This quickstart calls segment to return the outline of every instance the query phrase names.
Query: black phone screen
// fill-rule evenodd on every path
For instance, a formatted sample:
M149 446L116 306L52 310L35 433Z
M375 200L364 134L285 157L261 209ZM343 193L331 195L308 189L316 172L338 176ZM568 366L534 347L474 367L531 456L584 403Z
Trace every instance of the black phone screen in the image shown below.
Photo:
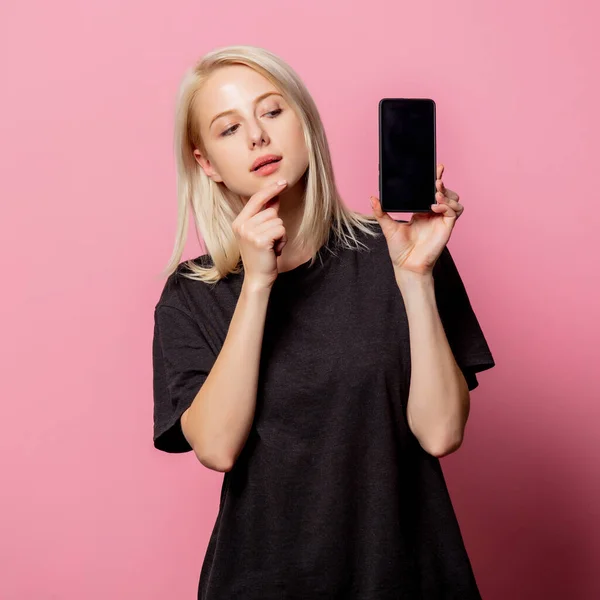
M436 160L435 103L432 99L408 98L385 98L379 101L379 176L380 198L382 209L387 212L429 212L435 201Z

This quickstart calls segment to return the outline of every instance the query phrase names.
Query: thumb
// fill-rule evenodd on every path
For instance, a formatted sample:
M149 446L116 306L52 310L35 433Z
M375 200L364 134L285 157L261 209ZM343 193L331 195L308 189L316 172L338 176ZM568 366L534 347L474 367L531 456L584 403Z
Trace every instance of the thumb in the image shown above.
M370 200L373 212L379 223L385 236L389 232L397 225L395 221L391 218L387 212L382 211L381 206L380 200L374 196L370 196Z

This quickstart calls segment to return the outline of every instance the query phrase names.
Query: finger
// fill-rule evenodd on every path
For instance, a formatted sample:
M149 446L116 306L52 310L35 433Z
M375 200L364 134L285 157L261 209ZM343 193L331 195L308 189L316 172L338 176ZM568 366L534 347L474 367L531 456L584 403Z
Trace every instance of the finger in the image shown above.
M435 197L437 202L441 204L445 204L449 206L454 210L458 217L464 210L463 205L454 200L442 195L441 192L437 192Z
M284 234L282 237L277 239L275 244L274 247L275 255L280 256L284 247L288 241L287 234Z
M278 217L278 206L271 205L265 208L255 215L251 217L247 220L248 226L256 227L272 220Z
M259 235L264 233L274 227L281 227L283 224L282 219L278 217L273 218L268 218L263 222L258 223L252 230L255 235Z
M458 201L459 197L457 193L453 191L448 188L446 188L442 180L438 179L436 182L436 189L444 195L449 198Z
M266 223L260 231L255 233L264 243L273 242L273 249L278 256L287 242L287 234L283 225L278 223Z
M438 179L438 180L442 178L442 176L444 169L444 165L440 163L440 164L437 165L437 174L436 179Z
M446 204L451 204L455 201L450 198L444 195L442 192L438 191L435 195L435 198L437 202L443 202Z
M282 191L287 186L287 182L284 180L279 180L284 183L275 182L254 194L248 201L240 212L238 218L243 221L248 219L260 211L264 205Z
M457 214L449 205L444 203L445 204L432 204L431 207L432 211L439 214L443 214L444 217L457 218Z

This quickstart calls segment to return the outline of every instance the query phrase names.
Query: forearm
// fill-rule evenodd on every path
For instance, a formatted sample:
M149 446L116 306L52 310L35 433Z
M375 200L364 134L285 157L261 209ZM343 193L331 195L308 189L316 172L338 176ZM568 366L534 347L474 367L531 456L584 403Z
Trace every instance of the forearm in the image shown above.
M410 333L411 375L407 412L409 427L425 450L436 456L442 456L456 450L462 442L463 435L470 408L470 395L464 375L457 364L447 339L438 311L435 296L433 275L396 274L396 279L402 294L407 313Z
M259 367L265 320L271 289L253 287L250 283L244 282L223 346L208 376L191 405L184 413L181 420L183 432L198 458L206 467L221 471L229 471L246 443L255 414Z

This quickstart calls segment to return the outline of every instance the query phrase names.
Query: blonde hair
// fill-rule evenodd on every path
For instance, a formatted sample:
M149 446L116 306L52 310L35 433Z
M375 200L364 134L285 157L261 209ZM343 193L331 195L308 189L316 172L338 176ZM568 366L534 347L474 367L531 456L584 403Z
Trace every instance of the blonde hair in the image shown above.
M345 206L336 187L328 143L319 113L312 97L295 71L279 57L262 48L245 45L236 45L216 49L204 55L183 77L178 93L175 116L174 145L177 181L178 211L175 243L171 258L163 273L168 277L178 268L185 245L190 209L192 213L199 244L202 237L207 252L212 260L201 266L191 259L181 264L189 270L184 276L209 283L216 283L231 273L239 273L243 266L237 241L231 225L243 206L241 198L226 188L224 184L215 182L207 176L194 157L193 152L196 148L205 156L197 120L194 116L194 106L198 92L211 74L218 68L235 64L249 66L275 85L297 114L302 124L309 157L309 165L303 180L305 184L304 212L297 238L310 247L321 248L331 236L335 243L347 248L356 249L363 244L357 239L354 228L375 236L379 234L373 226L377 221L374 215L363 215ZM316 252L309 262L312 267L317 256Z

